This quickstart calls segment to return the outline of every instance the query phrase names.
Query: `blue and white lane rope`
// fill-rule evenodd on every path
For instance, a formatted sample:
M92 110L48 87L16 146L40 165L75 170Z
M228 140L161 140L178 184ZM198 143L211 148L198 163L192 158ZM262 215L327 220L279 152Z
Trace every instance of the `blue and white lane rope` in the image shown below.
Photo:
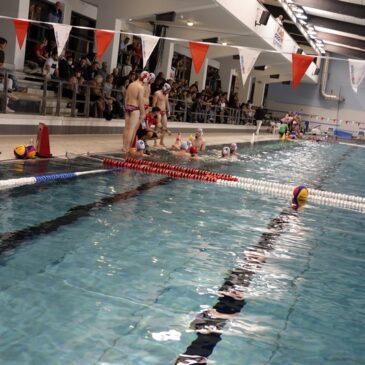
M23 178L13 179L4 180L0 181L0 190L5 190L28 185L32 185L42 183L53 181L70 179L82 176L100 174L117 170L121 169L97 169L99 170L94 170L78 172L71 172L55 174L45 175L33 177L27 177Z
M238 177L238 181L229 181L217 180L217 185L226 186L267 194L272 196L286 198L290 200L293 196L293 191L294 187L290 185L258 180L247 178ZM332 192L322 191L314 189L308 189L309 193L308 199L307 201L312 203L359 211L365 213L365 197L342 194Z

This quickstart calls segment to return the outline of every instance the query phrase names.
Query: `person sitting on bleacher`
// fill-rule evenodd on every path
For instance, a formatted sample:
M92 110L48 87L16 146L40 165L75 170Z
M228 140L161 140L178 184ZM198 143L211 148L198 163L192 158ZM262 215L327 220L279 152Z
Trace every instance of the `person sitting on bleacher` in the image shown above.
M40 66L41 67L43 67L46 61L47 61L48 55L46 48L48 44L48 40L47 38L43 38L43 40L34 47L32 51L32 55L31 57L33 62L34 62Z
M58 68L59 66L58 61L58 57L57 52L53 52L52 56L46 60L43 70L43 76L47 79L55 79L59 77L59 72Z
M9 70L8 70L4 67L5 59L5 49L7 45L7 41L5 38L1 37L0 38L0 51L4 52L3 53L2 62L0 59L0 76L4 77L5 73L6 70L8 76L9 77L7 78L12 80L12 88L9 88L9 84L8 87L9 91L16 91L19 89L17 79L15 75Z
M72 54L68 51L65 56L60 59L59 64L59 78L63 80L69 80L74 73L74 67Z

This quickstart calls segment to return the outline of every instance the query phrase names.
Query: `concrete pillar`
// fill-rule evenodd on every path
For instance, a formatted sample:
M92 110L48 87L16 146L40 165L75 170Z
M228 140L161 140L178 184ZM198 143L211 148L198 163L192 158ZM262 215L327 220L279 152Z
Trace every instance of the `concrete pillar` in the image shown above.
M155 71L156 75L160 72L162 72L166 79L170 79L170 73L172 65L173 56L174 54L175 45L174 43L169 41L165 41L163 53L162 52L162 57L160 58Z
M243 87L241 74L239 71L239 75L240 75L238 79L239 83L239 88L238 92L239 98L240 101L246 103L248 100L250 96L252 85L252 78L251 76L247 78L245 85Z
M190 85L191 85L197 81L198 81L198 87L199 91L203 91L201 90L205 89L207 74L207 72L209 60L208 58L205 58L205 60L202 66L199 74L196 73L194 67L193 63L192 66L190 78Z
M0 19L1 36L7 39L8 43L5 53L6 57L5 62L6 64L13 65L16 70L22 70L24 66L25 52L26 45L26 41L25 41L22 49L20 49L18 44L14 27L11 20L5 19ZM11 17L27 19L29 11L29 4L30 0L15 0L11 1L0 1L0 14Z
M255 87L253 99L253 105L256 106L261 106L263 105L265 89L265 82L261 81L262 80L257 80L255 84Z

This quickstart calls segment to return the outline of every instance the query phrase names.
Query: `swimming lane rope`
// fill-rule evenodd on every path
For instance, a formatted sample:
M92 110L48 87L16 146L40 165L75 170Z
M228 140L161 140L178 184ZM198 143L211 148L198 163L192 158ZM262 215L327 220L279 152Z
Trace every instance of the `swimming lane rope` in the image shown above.
M70 179L82 176L99 174L109 172L115 169L100 169L96 170L77 172L70 172L55 174L45 175L33 177L27 177L15 179L11 179L5 180L0 181L0 190L10 189L22 186L38 184L53 181Z
M118 167L122 167L143 172L166 175L174 178L191 179L215 183L222 186L227 186L236 188L240 188L251 191L268 194L279 197L284 197L291 199L293 195L293 186L286 184L264 181L240 177L203 170L145 160L139 160L128 158L126 160L104 159L103 164L109 166ZM324 205L356 210L365 212L365 198L357 196L336 193L312 189L308 189L309 193L309 201L319 204Z
M109 169L103 169L79 172L71 172L13 179L4 180L0 181L0 190L10 189L22 186L43 183L53 181L70 179L82 176L92 175L104 173L125 168L146 173L158 174L167 176L177 179L189 179L203 182L214 183L221 186L226 186L248 190L267 194L273 196L292 199L294 187L290 185L235 176L200 169L192 168L145 160L138 160L130 158L120 160L107 158L101 159L92 158L103 163ZM312 189L308 189L310 202L318 204L355 210L365 213L365 198L363 197L336 193Z

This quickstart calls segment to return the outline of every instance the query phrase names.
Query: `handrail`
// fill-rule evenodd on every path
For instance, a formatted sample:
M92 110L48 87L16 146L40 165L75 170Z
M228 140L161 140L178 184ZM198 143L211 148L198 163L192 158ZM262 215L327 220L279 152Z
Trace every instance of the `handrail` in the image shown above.
M30 76L32 80L18 80L19 84L33 86L35 82L39 81L39 88L43 90L42 95L39 95L40 108L39 111L40 115L46 115L50 113L56 116L64 115L63 104L67 104L67 108L70 110L68 116L73 117L88 117L93 116L95 103L92 99L92 90L104 91L102 87L97 87L86 84L76 86L68 81L57 79L49 79L36 76ZM201 103L198 108L194 109L194 102L175 98L170 98L170 120L173 121L227 124L253 124L255 119L251 116L241 109L236 108L224 107L205 102ZM8 97L7 87L8 71L4 71L4 91L0 96L0 102L2 98L2 112L6 113L6 108ZM111 89L112 96L119 100L115 102L120 109L120 113L124 112L122 100L123 101L122 90L118 89ZM66 97L65 94L66 89L68 93Z

